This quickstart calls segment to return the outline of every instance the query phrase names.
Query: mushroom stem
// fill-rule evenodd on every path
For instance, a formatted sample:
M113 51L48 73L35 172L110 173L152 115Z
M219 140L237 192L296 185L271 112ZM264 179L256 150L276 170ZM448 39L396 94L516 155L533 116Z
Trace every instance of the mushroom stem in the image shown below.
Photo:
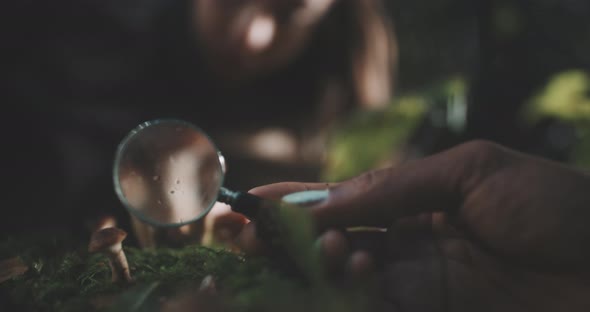
M199 290L201 292L206 293L211 295L216 294L217 290L215 280L213 276L211 275L207 275L202 281L200 285Z
M112 282L120 282L118 281L132 282L133 280L130 274L130 270L128 264L126 256L122 248L122 244L120 243L110 248L106 254L109 259L109 264L111 268L112 274Z
M100 252L107 256L109 260L109 265L112 272L112 282L116 282L123 281L128 283L134 281L131 277L127 260L122 247L122 242L128 234L124 230L112 227L99 230L93 233L88 249L90 253Z

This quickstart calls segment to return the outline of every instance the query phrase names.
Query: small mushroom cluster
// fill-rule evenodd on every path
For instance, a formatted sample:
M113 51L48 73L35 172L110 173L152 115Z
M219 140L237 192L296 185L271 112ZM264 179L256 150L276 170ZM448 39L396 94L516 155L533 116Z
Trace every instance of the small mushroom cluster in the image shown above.
M112 273L112 282L116 283L122 281L129 283L133 281L125 254L122 247L122 241L126 238L127 234L125 231L115 227L107 227L99 229L92 234L88 250L91 253L97 253L99 252L104 254L108 257L110 266Z

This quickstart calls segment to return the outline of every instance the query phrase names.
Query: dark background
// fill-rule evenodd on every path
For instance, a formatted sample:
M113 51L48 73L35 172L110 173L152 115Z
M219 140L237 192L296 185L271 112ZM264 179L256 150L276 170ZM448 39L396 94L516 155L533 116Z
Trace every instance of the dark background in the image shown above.
M0 10L2 19L1 124L3 189L0 207L1 232L27 231L50 227L80 227L81 221L91 215L109 212L124 215L112 189L111 170L115 147L124 135L140 122L154 118L175 117L195 122L217 139L229 128L252 129L277 125L301 131L312 113L319 86L317 77L340 74L348 65L339 46L345 46L348 34L340 22L322 29L331 41L317 40L287 69L229 89L209 73L200 56L200 49L189 26L187 1L140 0L74 1L19 0L2 3ZM558 120L548 120L532 127L523 124L519 113L527 99L555 74L568 69L590 70L590 2L583 0L548 0L526 1L407 0L403 1L384 1L385 14L393 21L399 52L395 88L397 93L419 89L460 73L471 83L467 128L461 134L452 134L446 129L430 125L426 119L413 138L413 143L427 155L472 138L486 138L520 150L567 162L576 138L568 124ZM303 165L276 166L231 153L226 157L231 167L227 181L230 187L245 189L261 184L284 180L312 180L318 178L320 167ZM548 131L556 126L567 134L558 147L546 139Z

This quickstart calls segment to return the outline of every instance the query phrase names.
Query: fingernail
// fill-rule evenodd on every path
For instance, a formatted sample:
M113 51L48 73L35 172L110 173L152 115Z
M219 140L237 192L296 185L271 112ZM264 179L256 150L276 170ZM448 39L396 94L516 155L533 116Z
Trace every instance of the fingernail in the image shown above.
M310 191L305 191L293 193L283 196L281 201L291 204L305 206L310 206L318 204L327 199L329 194L329 190L308 190Z

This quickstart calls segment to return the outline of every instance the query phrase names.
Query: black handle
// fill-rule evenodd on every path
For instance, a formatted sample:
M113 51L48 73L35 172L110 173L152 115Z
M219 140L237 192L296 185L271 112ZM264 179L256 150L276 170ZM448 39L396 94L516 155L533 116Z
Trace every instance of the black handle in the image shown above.
M242 214L251 220L256 222L256 236L269 247L270 254L267 255L285 273L302 277L306 275L302 273L300 266L295 261L286 248L283 243L277 220L281 203L276 201L264 199L248 193L242 192L234 192L223 189L221 194L219 200L230 205L233 211Z
M257 221L262 206L265 201L261 198L256 196L249 193L243 192L235 192L235 196L229 205L230 205L233 211L242 214L252 221Z
M279 230L277 227L277 210L279 203L271 200L264 199L246 192L235 192L230 204L233 211L242 214L252 221L256 221L257 237L273 248L279 248L281 244L279 238Z
M231 191L225 188L222 188L219 195L218 200L231 206L232 211L242 214L252 221L256 221L257 225L257 236L266 243L273 247L277 247L277 239L279 236L279 232L277 227L276 218L277 211L276 206L280 204L271 200L264 199L246 192L237 191L239 192Z

